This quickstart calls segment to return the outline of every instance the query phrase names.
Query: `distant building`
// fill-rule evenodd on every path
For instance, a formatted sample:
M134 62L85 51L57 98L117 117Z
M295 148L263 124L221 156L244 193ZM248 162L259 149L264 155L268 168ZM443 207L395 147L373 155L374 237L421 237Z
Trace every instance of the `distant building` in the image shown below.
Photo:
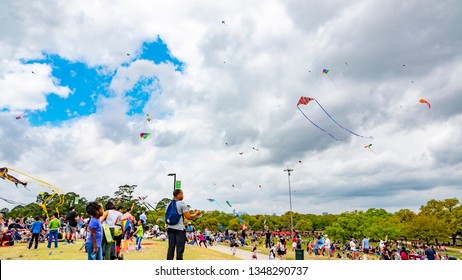
M328 215L328 212L322 212L323 217L324 216Z

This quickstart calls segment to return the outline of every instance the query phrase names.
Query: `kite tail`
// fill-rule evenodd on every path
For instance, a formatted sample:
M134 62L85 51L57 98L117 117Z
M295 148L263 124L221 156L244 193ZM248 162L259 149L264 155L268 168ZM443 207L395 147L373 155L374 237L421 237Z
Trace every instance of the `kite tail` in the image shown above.
M316 124L310 119L307 117L305 113L301 110L299 106L296 107L299 109L299 110L307 120L308 120L315 126L319 129L327 134L336 141L342 141L338 139L330 133L322 128Z
M322 106L317 100L315 100L316 102L319 106L331 120L335 122L339 127L349 132L354 135L355 135L359 137L373 139L373 137L369 136L370 137L360 135L352 131L338 123Z

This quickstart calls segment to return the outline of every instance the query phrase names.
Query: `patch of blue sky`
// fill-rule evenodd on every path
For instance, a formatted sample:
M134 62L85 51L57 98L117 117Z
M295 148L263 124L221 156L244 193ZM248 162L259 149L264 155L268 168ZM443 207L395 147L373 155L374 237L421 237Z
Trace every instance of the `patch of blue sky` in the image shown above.
M160 89L159 80L155 77L141 77L137 82L130 91L126 92L125 96L127 100L129 105L129 109L126 115L144 114L143 110L146 104L154 93L159 93Z
M155 64L159 64L163 62L168 62L172 63L175 67L175 71L183 72L184 63L173 56L167 46L162 39L158 36L156 41L148 42L144 42L141 47L142 53L136 58L153 61Z
M93 67L89 67L86 63L78 61L70 61L55 54L44 53L44 58L40 59L26 60L24 59L20 61L25 64L32 64L37 63L50 65L52 69L52 75L57 85L67 87L72 91L67 98L63 98L52 92L47 95L47 106L45 110L37 111L31 111L28 116L30 123L35 126L47 124L52 125L58 125L65 121L79 117L91 115L97 111L96 100L101 96L111 98L111 93L109 89L110 83L117 72L111 72L103 66ZM143 109L150 97L155 92L160 92L158 81L156 77L142 77L135 84L132 89L126 93L126 99L129 105L129 109L125 114L130 115L143 113ZM184 63L173 56L167 46L161 38L157 37L156 41L143 42L137 56L132 58L133 61L140 59L152 61L156 64L164 63L168 62L174 65L176 71L182 72Z
M63 58L58 55L45 53L43 59L33 60L23 60L23 64L29 64L38 63L51 65L52 71L52 75L58 85L62 86L66 86L72 91L67 98L63 98L53 93L47 94L47 108L42 111L34 111L29 118L32 125L41 125L47 123L53 125L57 125L64 121L77 117L90 115L96 112L96 100L99 95L108 96L108 88L114 74L101 70L102 66L93 68L82 62L73 62Z

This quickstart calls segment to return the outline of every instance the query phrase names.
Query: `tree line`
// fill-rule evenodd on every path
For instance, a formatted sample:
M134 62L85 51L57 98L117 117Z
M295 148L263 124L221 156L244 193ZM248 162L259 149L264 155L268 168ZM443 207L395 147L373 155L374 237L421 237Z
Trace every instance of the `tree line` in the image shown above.
M433 199L421 206L418 213L405 209L390 213L383 209L371 208L365 211L355 210L337 214L329 214L323 215L292 213L294 229L301 232L312 235L318 232L326 233L334 240L345 241L355 238L359 239L365 236L374 241L386 238L393 240L421 240L427 243L437 242L438 240L455 244L457 238L461 238L462 232L462 204L455 197L442 200ZM58 211L62 215L66 215L70 207L74 206L79 214L86 215L85 209L89 201L85 198L73 192L64 194L64 203L56 208L61 203L59 198L45 192L38 195L35 202L23 206L19 205L11 209L3 208L0 212L6 217L33 217L37 216L46 217L45 210L38 205L45 202L48 214ZM133 207L132 212L137 219L144 210L148 218L148 223L153 224L157 223L161 228L165 229L164 219L165 211L170 199L164 197L153 206L132 195L138 185L125 185L119 186L112 196L107 195L94 199L104 205L110 200L126 209ZM266 225L270 230L279 231L290 231L291 225L290 211L280 215L270 215L262 214L252 215L246 214L240 215L249 231L261 231ZM221 231L228 230L239 231L241 227L240 221L235 215L216 210L205 213L202 218L191 221L197 229L207 228L212 231Z

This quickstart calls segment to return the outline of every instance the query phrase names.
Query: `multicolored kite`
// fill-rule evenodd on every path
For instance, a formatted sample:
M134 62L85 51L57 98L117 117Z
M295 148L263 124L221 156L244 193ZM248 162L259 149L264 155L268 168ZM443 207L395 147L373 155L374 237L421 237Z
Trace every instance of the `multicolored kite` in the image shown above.
M419 102L423 104L427 104L428 108L430 109L431 108L431 104L426 100L424 99L420 99Z
M150 133L140 133L140 138L147 139L147 137L148 137L152 134Z
M367 144L369 145L364 146L364 148L372 150L371 151L372 152L375 154L377 153L373 152L375 151L371 149L373 148L371 148L372 144Z
M368 138L372 139L374 137L368 137L360 135L352 131L338 123L322 106L316 99L309 97L304 97L302 96L299 100L297 104L297 107L304 117L308 120L315 126L322 131L327 134L336 141L341 141L341 140L337 138L332 134L319 126L315 123L300 109L299 105L306 105L311 101L315 101L317 104L331 120L341 128L346 131L356 136L363 138Z
M4 181L6 179L12 182L18 187L18 184L22 184L25 188L27 186L27 182L24 182L19 180L13 176L8 174L8 168L4 167L3 167L1 168L0 169L0 179L1 177Z

